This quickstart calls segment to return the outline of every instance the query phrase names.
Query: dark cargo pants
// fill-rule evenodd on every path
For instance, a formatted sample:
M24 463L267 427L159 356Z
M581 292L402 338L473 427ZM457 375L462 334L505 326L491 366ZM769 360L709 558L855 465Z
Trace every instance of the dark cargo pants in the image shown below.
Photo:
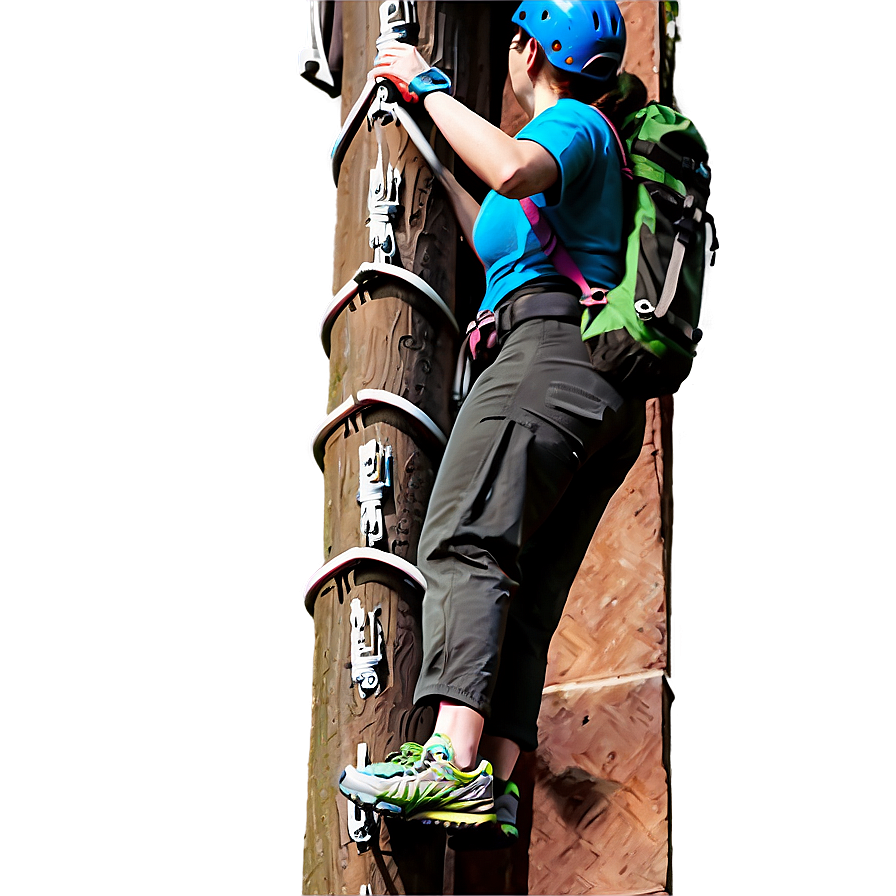
M423 604L423 663L415 694L416 702L446 697L477 710L486 717L486 732L515 741L525 751L537 747L537 724L550 640L560 620L567 595L603 511L640 452L645 429L644 400L624 400L592 367L577 324L540 318L523 323L509 334L495 362L478 379L458 415L435 483L419 545L418 562L428 584Z

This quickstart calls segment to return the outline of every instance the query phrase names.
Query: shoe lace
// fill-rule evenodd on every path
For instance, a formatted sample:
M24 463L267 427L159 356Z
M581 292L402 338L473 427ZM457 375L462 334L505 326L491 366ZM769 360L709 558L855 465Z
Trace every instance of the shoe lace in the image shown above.
M421 761L423 754L423 746L413 742L408 742L401 745L400 750L389 754L386 758L386 762L393 762L404 767L411 768Z

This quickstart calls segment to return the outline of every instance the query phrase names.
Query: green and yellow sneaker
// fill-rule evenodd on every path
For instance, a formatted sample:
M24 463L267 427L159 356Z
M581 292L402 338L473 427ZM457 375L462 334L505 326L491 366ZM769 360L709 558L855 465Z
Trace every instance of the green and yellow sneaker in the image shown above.
M340 777L339 786L341 792L360 807L404 819L442 825L450 829L495 822L492 766L484 759L473 771L465 772L454 765L454 750L449 737L435 733L423 746L411 742L403 745L398 753L391 754L383 761L359 769L348 765Z

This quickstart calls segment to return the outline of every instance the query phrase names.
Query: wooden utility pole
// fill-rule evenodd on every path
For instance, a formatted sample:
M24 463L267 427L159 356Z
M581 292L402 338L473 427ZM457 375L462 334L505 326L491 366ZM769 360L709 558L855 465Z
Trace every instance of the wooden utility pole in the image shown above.
M338 772L364 754L377 762L406 741L426 741L435 722L431 711L414 709L412 695L420 665L420 603L423 587L415 566L419 534L440 457L452 423L450 395L461 322L469 318L476 292L459 288L469 277L458 270L458 259L469 268L470 249L460 245L457 226L445 196L406 130L385 118L376 119L370 132L365 121L349 144L339 172L333 300L322 302L322 340L330 360L329 414L314 445L325 479L324 565L307 587L306 603L316 622L304 891L316 893L440 893L444 890L445 835L423 826L383 821L354 807L337 791ZM392 24L416 19L420 52L451 76L458 98L485 116L491 115L489 86L489 3L342 3L342 117L347 120L373 61L376 38ZM450 153L441 145L438 153L450 168ZM420 125L428 131L426 116L418 114Z
M322 341L330 359L329 413L314 444L325 479L324 565L307 585L305 600L315 620L314 684L304 885L305 893L534 893L659 894L671 892L669 774L668 600L671 535L671 398L649 402L643 452L598 527L552 645L541 715L539 750L522 758L515 777L522 793L520 842L512 849L495 852L446 853L444 835L418 824L375 823L338 794L338 773L366 752L375 762L407 740L425 741L434 723L432 712L413 707L412 694L420 663L419 617L423 586L415 565L417 541L442 447L453 421L449 395L459 331L475 312L482 285L477 260L461 241L444 195L405 129L391 122L359 127L339 170L333 299L322 301ZM456 97L512 134L523 122L506 82L507 40L514 3L420 2L415 4L341 3L330 40L342 40L342 118L348 117L371 63L384 9L392 6L399 18L415 5L421 53L451 76ZM636 0L619 3L627 22L626 69L642 77L652 99L670 103L676 4ZM440 140L437 155L475 195L484 192ZM414 116L431 137L424 112Z

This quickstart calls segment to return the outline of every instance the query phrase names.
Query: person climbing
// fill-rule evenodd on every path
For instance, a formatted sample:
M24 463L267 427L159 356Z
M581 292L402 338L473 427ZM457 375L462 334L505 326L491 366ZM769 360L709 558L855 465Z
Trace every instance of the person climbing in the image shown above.
M620 114L621 105L643 104L644 97L626 98L618 79L625 47L625 24L616 3L524 0L511 17L516 29L509 48L509 78L515 96L530 121L512 138L450 96L448 80L407 43L383 46L368 77L392 80L407 101L422 101L429 116L467 166L491 189L480 207L453 182L449 196L461 226L486 269L486 286L479 319L496 321L497 355L476 381L459 411L434 485L418 548L418 565L428 584L422 608L423 661L414 696L416 703L439 702L433 736L423 745L408 743L385 760L359 769L349 765L340 777L340 791L361 807L411 820L440 823L459 831L451 845L461 849L466 833L492 832L491 845L503 846L515 839L518 792L510 779L520 752L536 750L538 717L550 643L574 579L600 517L641 450L645 426L644 401L626 398L592 367L580 330L583 302L595 307L624 274L624 154L604 114ZM588 294L560 272L542 246L520 200L528 197L550 224L591 287Z

